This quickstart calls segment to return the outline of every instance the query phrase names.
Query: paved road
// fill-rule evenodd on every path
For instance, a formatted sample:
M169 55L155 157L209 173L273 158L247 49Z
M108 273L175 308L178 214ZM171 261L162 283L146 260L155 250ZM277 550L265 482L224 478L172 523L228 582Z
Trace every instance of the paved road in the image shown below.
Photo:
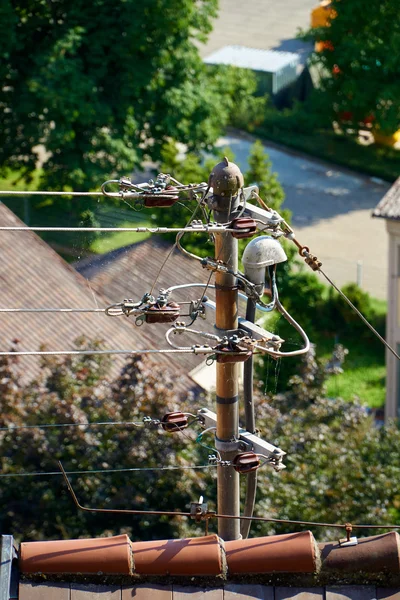
M308 54L310 45L296 39L296 35L299 28L305 29L309 27L311 10L317 5L317 0L286 0L282 3L275 0L249 0L245 2L241 0L220 0L219 14L213 25L213 30L206 45L200 46L201 55L205 57L223 46L236 44L256 48L295 52L302 54Z
M385 182L375 181L371 178L288 151L284 151L266 143L265 148L284 188L286 196L284 206L290 209L293 214L292 222L300 241L322 260L327 274L340 285L352 281L357 281L357 264L361 260L362 279L361 284L363 288L378 298L386 298L388 243L384 220L371 218L371 212L390 186ZM230 146L236 156L236 161L243 170L247 169L247 158L252 141L250 137L225 136L218 141L218 147Z

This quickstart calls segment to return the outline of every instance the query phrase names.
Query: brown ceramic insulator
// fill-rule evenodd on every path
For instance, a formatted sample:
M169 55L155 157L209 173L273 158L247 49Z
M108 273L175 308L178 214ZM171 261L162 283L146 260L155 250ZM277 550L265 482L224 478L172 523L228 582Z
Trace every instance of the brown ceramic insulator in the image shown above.
M357 545L341 547L338 542L329 542L319 544L322 562L322 571L364 572L369 573L389 572L396 574L400 574L400 560L399 537L398 532L391 532L380 535L363 538L359 538Z
M188 427L188 415L181 412L171 412L163 416L161 423L162 428L166 431L171 432L178 432L183 429Z
M31 542L22 543L20 547L20 572L25 573L46 573L50 574L63 573L71 573L94 574L100 573L111 574L131 574L133 569L133 562L130 541L127 534L105 538Z
M168 323L176 321L180 315L180 305L174 302L172 302L163 307L155 306L150 307L146 311L146 323Z
M132 542L132 548L135 566L135 573L141 575L214 576L221 575L224 571L222 542L216 534L202 537L172 540L137 542Z
M171 207L179 200L179 196L175 196L158 194L152 195L143 195L143 203L145 207Z
M258 455L253 452L249 451L250 452L243 452L237 455L232 461L234 469L238 472L242 474L247 474L254 471L258 469L260 465L260 461Z
M230 228L236 230L232 234L233 237L237 239L243 239L251 237L257 232L257 226L256 221L248 217L242 217L233 220L230 225Z
M241 574L257 574L278 572L299 573L313 573L318 570L319 562L318 548L311 532L304 532L242 540L226 541L225 546L228 571L228 575Z

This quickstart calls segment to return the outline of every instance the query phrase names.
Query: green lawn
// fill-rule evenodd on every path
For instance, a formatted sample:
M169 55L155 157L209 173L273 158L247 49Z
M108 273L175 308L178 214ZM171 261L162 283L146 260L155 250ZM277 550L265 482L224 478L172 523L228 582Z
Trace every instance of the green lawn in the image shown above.
M350 364L344 364L345 373L329 377L327 384L327 395L331 397L340 397L346 400L352 400L357 398L366 403L371 407L382 407L385 401L385 385L386 369L384 365L378 364L373 365L367 360L364 365L363 356L358 356L357 360L355 361L357 365L350 368Z
M120 232L122 233L114 232L116 233L102 234L91 244L90 249L93 252L97 254L102 254L143 240L147 238L152 234L148 233ZM138 226L143 227L151 227L151 223L140 221L140 223L129 222L125 222L119 225L121 227L134 227Z
M51 218L46 212L46 205L53 203L51 199L43 197L43 201L39 203L35 199L35 208L32 208L30 196L0 197L7 206L23 220L27 221L29 216L30 222L35 225L42 225L46 226L59 225L63 222L63 213L61 209L56 215L52 213ZM115 205L109 206L102 202L98 217L101 225L105 227L150 227L152 224L147 215L129 210L117 209ZM89 252L100 254L108 252L127 245L141 241L147 238L151 234L145 233L123 232L108 233L100 233L98 238L93 241L89 248ZM62 256L70 262L76 259L76 255L79 248L80 234L71 233L55 234L46 231L41 237L50 243L56 241L58 250ZM38 189L41 172L37 170L34 174L32 181L28 184L20 181L18 173L10 172L4 177L0 179L0 190L34 190ZM72 255L68 252L69 247L73 250ZM60 247L65 246L65 253Z

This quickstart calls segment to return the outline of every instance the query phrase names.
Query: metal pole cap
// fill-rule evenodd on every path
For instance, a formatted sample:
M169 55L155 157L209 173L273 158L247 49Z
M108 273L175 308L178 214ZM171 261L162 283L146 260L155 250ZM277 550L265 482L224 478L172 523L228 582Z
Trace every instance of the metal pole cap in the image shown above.
M244 180L243 175L240 169L236 164L229 161L227 157L224 157L223 161L217 164L213 169L211 173L209 182L213 189L213 194L221 196L235 196L244 185Z

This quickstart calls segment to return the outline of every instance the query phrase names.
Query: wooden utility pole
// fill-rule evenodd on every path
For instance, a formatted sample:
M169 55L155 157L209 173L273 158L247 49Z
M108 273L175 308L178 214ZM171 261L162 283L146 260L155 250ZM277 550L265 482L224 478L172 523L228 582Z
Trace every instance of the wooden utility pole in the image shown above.
M216 448L220 453L222 461L232 461L238 452L238 362L221 362L219 357L216 368L216 412L217 416L216 435ZM229 223L237 212L239 201L239 193L243 185L243 176L239 168L226 158L215 166L210 177L210 182L213 188L212 206L215 221L219 223ZM232 334L238 327L238 295L237 278L233 275L216 271L216 327L220 336ZM217 472L218 494L218 510L219 514L240 516L240 500L239 475L232 466L219 466ZM221 261L235 274L238 269L238 242L229 232L215 234L215 259ZM226 541L240 539L240 521L236 519L220 519L218 525L219 536Z

